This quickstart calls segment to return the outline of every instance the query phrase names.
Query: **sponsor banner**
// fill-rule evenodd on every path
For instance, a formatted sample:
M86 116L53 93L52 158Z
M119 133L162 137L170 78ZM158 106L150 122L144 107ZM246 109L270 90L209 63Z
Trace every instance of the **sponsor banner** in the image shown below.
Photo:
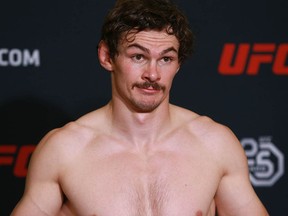
M23 178L26 177L28 166L28 165L31 155L35 149L37 145L26 145L22 146L14 145L0 145L0 167L2 167L6 166L11 167L12 172L15 177Z
M239 75L244 74L257 76L260 72L261 65L267 64L271 66L271 70L273 74L278 75L288 75L288 66L287 62L288 58L288 43L283 43L278 45L275 43L252 43L254 44L246 43L234 44L233 42L224 44L218 68L218 72L223 75Z

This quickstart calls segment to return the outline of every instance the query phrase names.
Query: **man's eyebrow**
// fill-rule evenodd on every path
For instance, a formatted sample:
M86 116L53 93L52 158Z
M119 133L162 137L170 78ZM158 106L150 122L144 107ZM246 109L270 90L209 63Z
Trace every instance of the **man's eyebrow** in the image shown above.
M170 47L166 49L161 52L160 54L163 55L167 53L173 51L171 52L176 52L174 53L178 54L178 52L174 47Z
M147 53L150 53L150 50L144 47L137 43L133 43L133 44L128 45L128 48L135 47Z
M133 44L128 45L128 48L135 47L149 54L150 52L150 50L137 43L133 43ZM174 47L170 47L166 49L162 51L161 51L160 55L163 55L169 52L171 52L171 51L176 53L177 55L178 53L177 49L174 48Z

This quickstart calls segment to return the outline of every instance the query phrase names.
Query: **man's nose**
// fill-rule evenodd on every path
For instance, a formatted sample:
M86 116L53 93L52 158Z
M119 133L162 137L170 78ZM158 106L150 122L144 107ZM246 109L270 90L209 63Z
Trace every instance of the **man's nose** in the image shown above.
M145 69L144 73L142 75L142 79L147 80L145 81L155 82L159 81L161 77L160 70L159 72L159 67L156 62L151 61L147 66Z

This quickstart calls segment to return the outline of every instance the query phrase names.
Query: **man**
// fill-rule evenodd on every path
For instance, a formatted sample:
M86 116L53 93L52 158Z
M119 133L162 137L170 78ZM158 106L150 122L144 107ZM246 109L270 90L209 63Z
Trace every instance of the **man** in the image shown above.
M195 113L169 103L169 94L173 79L186 57L192 52L193 36L189 29L187 20L175 5L166 0L124 0L118 1L107 17L103 27L101 40L98 49L99 63L111 73L112 89L112 99L107 105L59 129L54 130L45 136L36 149L30 163L24 195L11 215L18 216L48 215L147 216L203 216L222 215L245 216L264 216L268 214L253 190L249 181L246 157L240 143L229 129Z

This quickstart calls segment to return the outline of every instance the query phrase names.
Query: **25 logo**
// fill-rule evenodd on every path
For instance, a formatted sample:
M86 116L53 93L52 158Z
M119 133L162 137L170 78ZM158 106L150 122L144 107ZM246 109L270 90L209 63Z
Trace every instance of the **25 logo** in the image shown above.
M246 153L248 160L248 164L250 172L250 180L254 186L264 186L268 187L272 186L283 176L284 172L284 156L282 152L271 142L271 137L260 137L258 142L252 138L244 138L240 141Z
M272 64L272 72L276 75L288 75L288 65L286 64L288 59L288 43L279 44L278 46L274 43L253 43L255 44L242 43L237 46L236 44L232 43L226 43L223 48L218 69L219 73L223 75L240 75L245 73L248 75L255 75L259 74L261 64Z

